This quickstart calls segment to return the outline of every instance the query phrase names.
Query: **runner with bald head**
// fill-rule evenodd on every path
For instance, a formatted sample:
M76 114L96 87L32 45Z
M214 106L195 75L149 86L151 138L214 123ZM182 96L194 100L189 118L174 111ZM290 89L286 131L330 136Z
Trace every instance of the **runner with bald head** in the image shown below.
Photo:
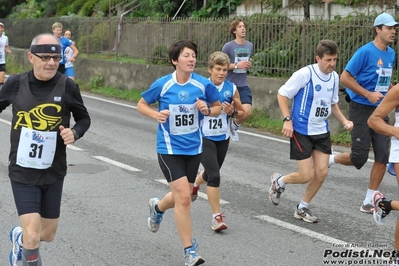
M16 206L20 220L21 226L16 226L11 229L10 236L12 247L9 258L11 266L42 266L39 250L41 240L48 242L54 240L58 224L63 184L67 169L66 154L66 146L73 143L84 135L91 123L90 117L83 102L78 85L72 80L57 71L61 58L61 46L57 38L51 34L40 34L33 39L28 54L28 58L32 65L33 69L21 74L10 76L0 91L0 114L7 106L12 105L11 139L11 147L9 155L9 176ZM71 113L76 124L70 126Z

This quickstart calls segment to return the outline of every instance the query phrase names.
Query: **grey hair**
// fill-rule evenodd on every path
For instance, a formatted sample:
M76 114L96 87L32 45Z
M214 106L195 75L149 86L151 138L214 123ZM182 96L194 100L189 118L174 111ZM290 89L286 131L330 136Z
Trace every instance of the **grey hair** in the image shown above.
M58 43L59 45L60 43L57 37L56 38L53 34L47 33L41 33L43 34L36 35L33 39L31 43L31 45L36 45L43 37L48 36L53 37L55 41L56 40Z

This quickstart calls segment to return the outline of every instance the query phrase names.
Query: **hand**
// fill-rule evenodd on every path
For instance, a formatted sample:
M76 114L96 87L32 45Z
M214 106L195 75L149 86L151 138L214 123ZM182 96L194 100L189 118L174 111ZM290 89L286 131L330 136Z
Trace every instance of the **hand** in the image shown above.
M71 144L75 142L75 138L73 133L71 129L72 128L64 128L66 127L62 126L63 125L59 126L60 131L60 135L64 141L65 146L66 145Z
M7 53L10 54L12 53L10 49L6 50Z
M383 98L384 98L384 95L378 91L374 91L376 92L370 92L366 97L371 103L375 104Z
M232 101L231 104L227 102L223 102L222 105L222 110L226 113L231 116L233 114L234 110L234 101Z
M168 110L163 110L159 112L158 113L156 119L159 123L164 123L168 120L167 119L170 115L170 111Z
M284 137L289 138L291 138L293 135L293 129L292 120L288 121L285 121L283 125L282 134L283 132Z
M197 97L195 105L196 109L200 111L202 114L206 116L209 115L209 109L207 103L203 101L198 98Z
M351 131L352 131L354 125L352 121L351 121L348 120L344 122L343 125L346 130Z

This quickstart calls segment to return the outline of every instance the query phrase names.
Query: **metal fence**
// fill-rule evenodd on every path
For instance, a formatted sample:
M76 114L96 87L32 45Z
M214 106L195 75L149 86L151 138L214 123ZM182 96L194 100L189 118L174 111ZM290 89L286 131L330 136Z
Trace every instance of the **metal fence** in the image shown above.
M51 26L56 21L62 22L64 29L72 29L72 37L81 53L87 54L88 57L100 56L107 57L112 60L125 60L140 59L147 63L159 64L168 63L167 50L170 44L181 39L190 39L198 45L197 66L206 66L209 54L222 48L223 44L232 39L228 31L229 25L233 19L229 18L211 19L198 19L184 18L172 20L168 18L93 18L65 17L61 18L31 19L4 19L5 31L11 46L22 48L29 48L31 41L35 35L45 32L51 32ZM252 16L243 18L247 25L247 39L254 43L253 67L250 71L250 75L274 77L288 77L300 67L315 62L314 53L317 43L322 39L330 39L336 41L340 49L337 70L340 74L356 49L374 38L372 26L374 17L365 17L361 19L349 18L338 20L315 20L298 22L285 17L274 17ZM396 63L393 80L395 83L399 80ZM397 51L399 42L396 41L392 46Z

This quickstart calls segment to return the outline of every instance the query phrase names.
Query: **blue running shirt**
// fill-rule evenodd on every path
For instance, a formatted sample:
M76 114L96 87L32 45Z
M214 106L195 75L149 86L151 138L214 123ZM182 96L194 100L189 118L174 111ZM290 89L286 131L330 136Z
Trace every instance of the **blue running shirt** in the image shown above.
M385 96L390 84L395 60L395 52L389 45L386 51L382 51L375 46L373 42L369 42L358 49L352 57L345 68L356 80L359 85L370 92L379 91ZM378 106L380 101L374 104L369 101L366 97L357 94L348 88L346 90L352 101L362 104L372 106Z
M320 135L328 132L328 118L331 113L331 105L337 104L339 100L338 95L338 83L339 79L338 75L334 70L332 73L326 74L320 71L317 64L313 64L296 71L284 85L278 91L279 94L293 100L291 116L292 116L293 129L297 132L303 135Z
M216 117L210 117L206 116L203 123L202 130L204 137L213 141L222 141L228 139L230 136L230 131L229 116L226 112L222 110L220 115ZM236 86L232 83L226 80L216 87L220 94L220 99L221 103L226 102L231 103L233 99L236 90Z
M156 80L147 91L143 92L141 95L148 104L152 104L158 102L158 111L167 110L171 111L166 123L159 123L157 133L157 153L161 154L180 155L196 155L202 153L202 136L200 128L204 116L195 108L196 99L198 98L208 103L219 102L220 96L218 91L211 81L193 72L190 79L186 84L178 84L176 77L176 71Z

